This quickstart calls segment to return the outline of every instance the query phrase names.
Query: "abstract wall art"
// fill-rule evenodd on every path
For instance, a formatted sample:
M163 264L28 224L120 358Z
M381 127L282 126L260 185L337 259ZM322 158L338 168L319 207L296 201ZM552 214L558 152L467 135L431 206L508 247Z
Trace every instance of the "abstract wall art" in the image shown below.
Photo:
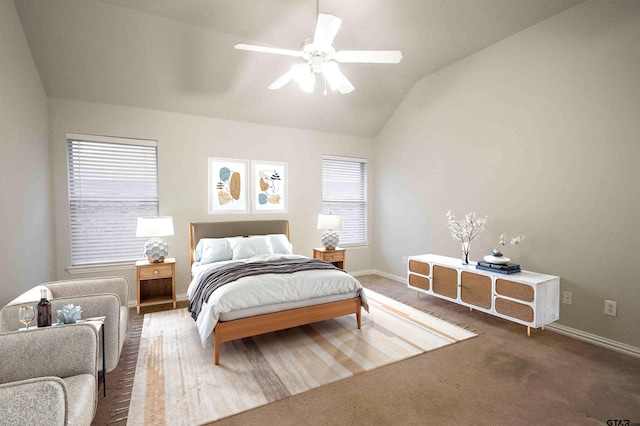
M252 211L256 213L266 212L273 213L287 212L287 186L288 182L287 167L287 163L256 161L252 161Z
M224 213L248 213L248 160L231 159L208 157L209 203L209 214Z

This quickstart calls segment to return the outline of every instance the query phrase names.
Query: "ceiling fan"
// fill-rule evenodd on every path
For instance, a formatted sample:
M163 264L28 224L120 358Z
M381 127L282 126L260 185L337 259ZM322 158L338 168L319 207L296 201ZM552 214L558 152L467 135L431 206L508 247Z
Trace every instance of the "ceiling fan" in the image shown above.
M307 62L293 65L291 69L267 87L273 90L280 89L291 80L295 80L305 92L313 92L316 81L316 75L320 74L324 77L325 85L324 95L326 95L326 84L328 83L332 90L337 90L343 94L351 93L355 88L339 68L338 63L400 63L403 54L399 51L336 51L333 45L334 39L340 27L342 20L331 14L317 13L317 21L314 36L304 41L301 51L244 44L235 44L236 49L290 56L304 59Z

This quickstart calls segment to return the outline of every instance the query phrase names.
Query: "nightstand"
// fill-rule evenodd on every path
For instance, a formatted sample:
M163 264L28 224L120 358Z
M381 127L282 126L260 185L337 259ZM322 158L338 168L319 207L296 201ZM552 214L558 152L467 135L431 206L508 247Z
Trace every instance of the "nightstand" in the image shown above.
M146 260L141 260L136 262L137 300L136 306L138 315L141 307L168 303L172 303L174 309L176 308L175 285L175 258L166 258L163 262L155 263L151 263Z
M313 257L333 264L339 268L344 270L345 260L345 255L346 249L337 247L335 250L329 250L323 247L324 248L313 248Z

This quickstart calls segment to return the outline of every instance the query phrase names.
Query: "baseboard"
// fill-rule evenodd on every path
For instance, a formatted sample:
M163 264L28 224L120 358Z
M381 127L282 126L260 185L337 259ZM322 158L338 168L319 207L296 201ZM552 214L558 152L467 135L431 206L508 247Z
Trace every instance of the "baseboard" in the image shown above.
M602 347L637 358L640 358L640 348L629 345L576 329L559 324L552 323L545 326L545 329L583 341Z
M400 277L381 271L373 269L375 270L369 270L349 272L349 274L353 276L372 275L376 275L406 284L406 277Z
M357 276L368 275L377 274L377 271L373 270L366 270L362 271L357 271L349 272L349 274L353 276Z
M390 274L382 271L376 270L375 269L372 273L379 275L385 278L400 282L406 285L407 283L407 278L406 276L402 276L402 277Z

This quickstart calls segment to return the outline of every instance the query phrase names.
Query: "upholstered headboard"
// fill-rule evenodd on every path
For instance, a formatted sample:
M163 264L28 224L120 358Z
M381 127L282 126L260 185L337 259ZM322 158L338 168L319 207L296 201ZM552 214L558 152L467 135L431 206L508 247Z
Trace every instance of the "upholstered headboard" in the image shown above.
M280 234L285 234L290 241L289 224L288 220L267 220L265 221L245 221L223 222L192 222L189 227L190 231L189 239L190 245L190 264L194 263L194 254L197 243L202 238L218 238L255 235Z

